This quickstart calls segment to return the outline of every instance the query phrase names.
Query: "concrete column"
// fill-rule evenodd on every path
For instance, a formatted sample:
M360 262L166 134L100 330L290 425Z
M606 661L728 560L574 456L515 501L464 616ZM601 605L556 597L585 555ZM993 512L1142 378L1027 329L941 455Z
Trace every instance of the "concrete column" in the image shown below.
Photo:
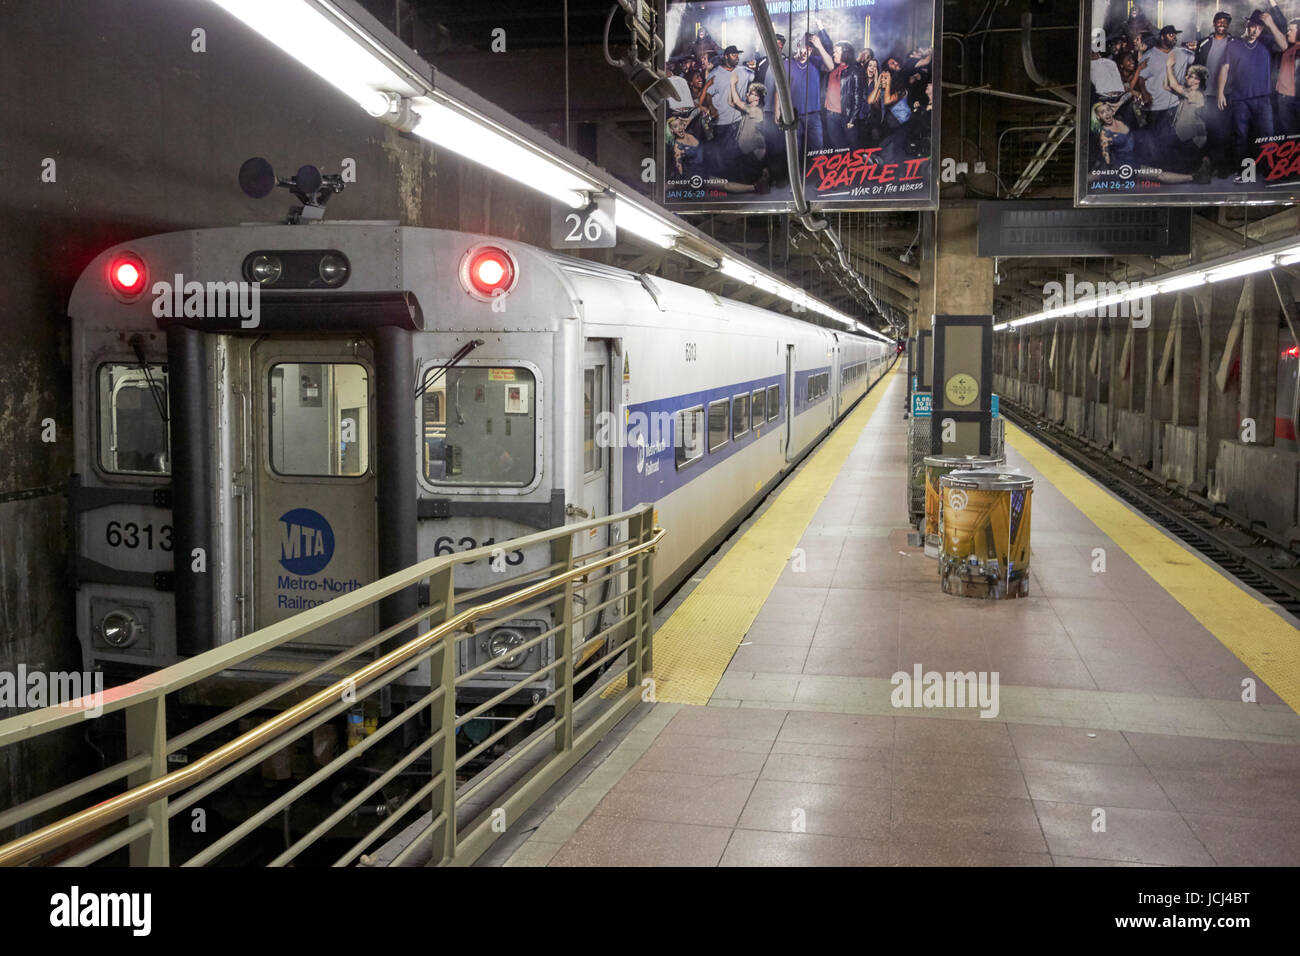
M1194 300L1188 295L1179 292L1176 296L1181 305L1181 312L1177 328L1173 369L1171 374L1172 400L1172 420L1175 425L1188 425L1196 422L1199 397L1201 340Z
M993 313L993 297L994 259L978 257L977 231L978 223L977 204L969 201L953 201L932 214L922 214L922 253L920 269L920 287L915 328L930 329L932 315L936 313L988 315ZM926 218L933 220L930 236L933 241L927 242Z
M936 212L920 212L920 219L918 295L917 307L910 324L910 333L914 334L919 330L929 330L932 326L932 316L937 311L935 307L935 280L937 255L934 223Z
M1204 334L1201 345L1201 391L1198 422L1198 482L1207 483L1209 471L1215 467L1220 440L1236 440L1239 414L1238 379L1230 377L1226 390L1221 392L1215 380L1243 290L1244 280L1217 283L1197 292L1196 298L1201 315L1201 323Z
M1254 306L1245 324L1241 349L1242 374L1239 418L1252 417L1256 423L1256 444L1272 445L1275 439L1276 397L1276 381L1281 341L1279 330L1279 304L1275 288L1267 275L1256 275L1246 280L1254 283Z

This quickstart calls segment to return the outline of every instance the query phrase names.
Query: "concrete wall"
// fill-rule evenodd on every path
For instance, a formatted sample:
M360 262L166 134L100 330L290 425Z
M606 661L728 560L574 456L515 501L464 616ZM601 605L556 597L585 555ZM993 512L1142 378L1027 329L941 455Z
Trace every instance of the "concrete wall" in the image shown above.
M409 225L459 227L546 243L550 216L544 200L383 127L213 4L199 0L44 0L3 3L4 28L0 39L0 126L4 139L0 203L0 306L5 341L0 360L0 527L0 668L75 669L79 664L67 574L68 514L59 492L72 467L69 342L66 302L80 270L107 245L163 231L281 218L288 208L287 193L252 202L239 191L235 176L243 159L261 154L285 175L306 162L333 173L347 156L356 160L358 180L328 206L333 218L395 219ZM71 767L74 755L92 761L90 749L77 742L74 754L0 751L0 808L22 799ZM41 421L54 419L57 441L41 441ZM206 30L206 53L192 51L192 32ZM40 181L45 159L55 160L55 182ZM26 489L35 496L7 501Z

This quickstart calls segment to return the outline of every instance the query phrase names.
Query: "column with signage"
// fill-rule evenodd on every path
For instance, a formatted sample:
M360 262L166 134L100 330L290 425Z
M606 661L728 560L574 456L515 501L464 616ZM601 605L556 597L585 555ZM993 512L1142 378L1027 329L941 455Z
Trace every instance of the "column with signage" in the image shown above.
M930 426L930 443L933 453L946 456L987 455L993 451L992 433L993 429L992 361L993 317L989 315L935 315L933 323L933 347L932 366L933 384Z
M909 524L917 528L924 519L924 458L931 453L931 416L932 394L931 348L933 339L931 329L921 329L913 337L911 350L912 360L909 370L909 404L910 424L908 436L909 450L909 479L907 485Z

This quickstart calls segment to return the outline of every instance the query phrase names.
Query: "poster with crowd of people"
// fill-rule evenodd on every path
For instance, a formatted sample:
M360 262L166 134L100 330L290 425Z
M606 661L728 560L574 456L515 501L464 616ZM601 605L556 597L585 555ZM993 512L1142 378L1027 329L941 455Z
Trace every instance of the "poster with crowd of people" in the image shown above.
M1079 204L1198 204L1240 202L1293 202L1300 198L1300 0L1083 0L1076 198Z
M764 49L750 6L742 0L710 0L706 2L670 2L665 23L666 66L671 75L683 78L690 94L669 100L664 134L665 204L683 210L774 211L787 209L793 197L786 134L777 126L777 70L788 78L795 121L796 170L808 201L827 209L895 208L924 209L936 207L938 173L932 150L938 134L938 17L935 3L910 0L770 0L767 4L776 34L776 50Z

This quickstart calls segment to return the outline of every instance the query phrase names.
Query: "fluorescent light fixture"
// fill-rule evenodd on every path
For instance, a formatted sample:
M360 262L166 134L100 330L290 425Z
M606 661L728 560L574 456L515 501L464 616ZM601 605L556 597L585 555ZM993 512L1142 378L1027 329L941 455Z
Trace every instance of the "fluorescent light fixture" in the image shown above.
M575 209L588 205L587 192L597 188L594 184L576 175L537 152L465 113L430 99L422 99L414 104L421 118L412 131L416 135L543 193Z
M217 4L362 107L366 111L445 149L531 188L573 209L584 208L595 191L614 194L616 228L664 249L672 249L738 280L853 328L855 321L741 259L730 258L707 239L697 239L687 230L620 194L619 187L593 179L529 141L528 133L518 133L433 89L428 80L349 15L348 8L325 0L213 0Z
M625 231L662 248L671 248L676 240L682 233L660 217L650 214L637 205L622 198L615 196L615 225L617 230L621 232Z
M859 321L855 322L857 330L867 335L886 343L893 344L895 340L873 328L870 327Z
M347 28L346 21L329 16L316 6L303 0L214 0L218 5L373 114L383 90L413 95L425 92L413 83L410 77L361 34Z
M1128 289L1118 295L1121 295L1120 301L1130 301L1151 296L1156 293L1156 286L1146 283L1131 284Z
M1202 285L1206 282L1206 272L1199 271L1175 277L1170 279L1158 281L1157 286L1158 291L1163 294Z
M1213 283L1269 269L1275 264L1276 256L1272 255L1261 255L1225 265L1205 272L1207 281Z
M746 284L760 287L758 281L758 275L752 266L729 257L723 257L719 268L721 272L729 277Z
M1293 252L1288 252L1278 257L1277 264L1280 266L1288 266L1300 263L1300 250Z

